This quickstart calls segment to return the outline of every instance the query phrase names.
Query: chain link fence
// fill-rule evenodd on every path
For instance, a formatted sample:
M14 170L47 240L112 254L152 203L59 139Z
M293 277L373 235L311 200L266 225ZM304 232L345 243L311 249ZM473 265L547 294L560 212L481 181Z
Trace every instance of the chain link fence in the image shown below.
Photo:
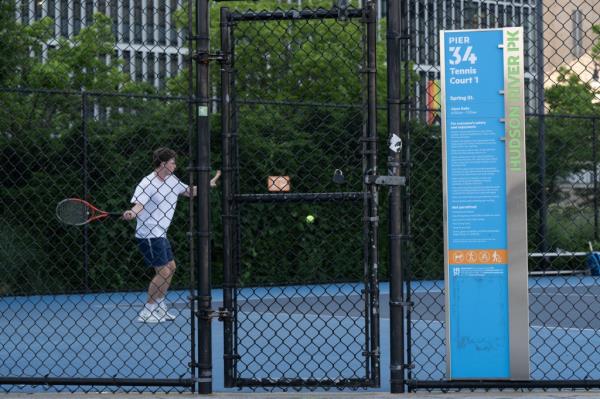
M0 3L0 41L4 49L0 64L0 152L4 166L0 194L0 266L5 276L0 285L0 388L13 391L21 383L104 390L116 382L128 390L190 390L195 378L194 316L189 299L195 279L188 236L190 210L185 202L178 207L169 233L178 266L167 300L177 317L173 323L152 328L135 322L153 273L145 267L136 247L132 223L110 220L78 228L61 225L54 216L56 204L61 198L82 197L111 212L127 209L136 184L152 170L151 154L157 147L168 146L177 151L180 180L189 182L195 113L188 43L193 6L181 0L14 0ZM376 386L378 375L378 318L369 311L378 301L378 274L388 278L387 198L364 186L364 177L376 166L386 171L384 152L374 159L376 142L386 151L387 133L385 107L378 109L375 141L369 114L369 73L377 76L376 104L385 104L385 4L378 4L377 71L368 67L366 22L358 3L346 8L311 2L298 10L265 1L265 8L278 11L232 11L231 143L221 149L221 68L211 68L212 167L217 170L225 161L221 151L232 149L230 169L222 168L232 192L224 200L219 189L210 194L213 224L212 275L215 285L224 285L226 359L226 384L233 386ZM405 57L412 103L408 108L411 162L408 193L411 233L408 300L413 302L407 352L409 387L445 379L441 134L439 128L439 30L515 26L525 28L529 232L531 378L536 381L599 380L595 350L599 343L596 270L587 265L588 247L599 248L598 137L600 130L598 31L591 26L600 24L597 1L549 0L542 4L528 1L412 0L402 2L404 33L410 38ZM211 6L212 55L219 55L218 5ZM279 192L269 191L269 176L288 176ZM378 252L369 251L374 239Z
M130 200L137 184L154 169L151 156L157 147L169 147L176 151L180 168L176 173L184 181L189 181L190 103L188 95L186 30L175 22L183 2L99 1L53 1L2 1L0 14L4 55L0 64L0 151L3 167L0 189L0 266L5 277L0 285L0 383L5 390L18 390L19 384L32 384L36 390L54 389L115 390L138 390L185 391L194 385L193 316L189 304L191 272L187 232L189 215L187 202L178 207L169 234L178 267L166 299L176 320L154 326L136 320L146 301L146 291L155 271L145 266L135 238L135 222L106 220L78 227L61 224L54 214L58 202L64 198L79 197L106 211L120 212L131 208Z
M106 220L79 227L63 225L55 216L56 203L63 198L81 197L106 210L120 212L131 207L129 201L138 182L152 170L152 151L166 142L180 153L179 161L185 165L187 146L187 99L107 96L87 94L15 91L2 93L4 105L0 117L3 136L2 148L5 170L2 187L2 263L6 276L2 284L2 367L2 377L40 378L39 384L58 382L89 385L89 379L121 379L123 384L140 385L134 380L146 380L145 384L156 385L155 381L162 380L168 385L191 385L191 312L189 308L190 266L188 259L189 246L186 235L188 212L185 205L180 205L169 233L178 266L173 282L173 289L166 298L178 316L172 325L152 328L136 320L146 301L145 292L154 273L144 265L142 256L138 251L132 223L121 220ZM99 106L105 106L109 117L93 113ZM52 109L51 118L36 115L37 111ZM171 121L167 115L182 115ZM160 118L157 108L167 112Z

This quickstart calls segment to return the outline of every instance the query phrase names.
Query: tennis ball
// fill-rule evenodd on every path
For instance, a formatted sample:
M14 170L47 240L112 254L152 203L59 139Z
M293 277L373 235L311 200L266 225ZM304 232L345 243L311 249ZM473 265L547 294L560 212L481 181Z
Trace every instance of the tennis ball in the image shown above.
M315 217L314 216L309 214L309 215L306 216L306 222L310 224L311 224L315 221Z

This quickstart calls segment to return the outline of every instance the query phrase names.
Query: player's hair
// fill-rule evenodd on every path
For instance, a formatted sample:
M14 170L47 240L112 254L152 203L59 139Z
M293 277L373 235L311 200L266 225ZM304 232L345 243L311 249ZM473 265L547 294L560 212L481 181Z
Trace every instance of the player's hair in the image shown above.
M156 149L153 154L153 165L155 168L159 167L162 162L167 162L171 159L175 158L176 156L176 152L169 148L163 147Z

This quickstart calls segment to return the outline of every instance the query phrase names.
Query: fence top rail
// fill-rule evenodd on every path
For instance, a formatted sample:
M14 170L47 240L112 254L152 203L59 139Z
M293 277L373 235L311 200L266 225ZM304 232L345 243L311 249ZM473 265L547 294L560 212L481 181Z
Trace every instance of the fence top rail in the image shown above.
M336 19L341 17L348 18L359 18L365 16L365 11L361 9L342 9L335 7L331 9L320 8L313 10L309 9L297 10L293 9L289 10L261 11L254 11L250 10L243 12L232 12L228 19L233 22L246 21L272 21L291 20L314 19Z
M73 90L62 90L38 88L33 88L19 87L15 88L5 87L0 87L0 92L25 93L33 94L37 93L44 94L58 94L76 96L82 96L82 95L98 97L117 97L132 98L147 99L168 100L189 101L194 97L178 96L152 95L128 93L108 92L102 92L79 90L81 91Z
M245 203L255 202L259 203L266 202L332 202L355 201L363 200L366 197L370 196L370 193L366 192L340 192L328 193L325 192L321 193L298 193L286 194L282 193L270 194L240 194L233 196L237 202L247 202Z
M275 105L282 106L305 107L316 107L339 108L345 109L352 108L363 108L366 106L363 104L354 104L315 102L307 101L287 101L279 100L257 99L242 99L238 100L234 100L239 104L250 105ZM221 102L221 97L217 99Z

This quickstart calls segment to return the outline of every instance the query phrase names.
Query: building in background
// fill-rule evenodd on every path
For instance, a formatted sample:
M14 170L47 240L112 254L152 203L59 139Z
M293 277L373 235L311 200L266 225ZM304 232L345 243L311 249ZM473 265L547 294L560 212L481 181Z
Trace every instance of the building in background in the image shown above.
M435 124L435 111L431 111L432 105L439 109L439 98L438 91L440 72L439 31L446 30L498 28L512 26L524 26L526 101L529 106L529 111L533 111L535 103L531 99L535 97L535 84L536 71L534 60L536 46L535 15L536 0L507 1L471 0L410 0L403 24L408 24L411 40L408 58L414 61L413 69L419 77L416 84L414 100L416 109L421 119ZM384 8L386 0L379 0Z
M600 25L600 2L596 0L553 0L551 4L544 7L544 19L545 23L544 38L545 44L544 51L546 80L550 79L551 75L562 66L576 66L575 73L589 75L589 78L598 73L598 63L591 58L591 49L598 38L592 29L592 25Z
M123 60L123 71L129 74L133 81L146 81L159 89L164 88L167 79L178 74L184 64L184 58L187 53L186 35L184 30L178 29L175 23L174 12L183 5L183 0L16 0L17 12L17 20L25 25L48 16L54 20L51 33L54 38L49 44L49 49L56 45L59 37L71 38L79 33L82 28L92 23L94 13L103 13L112 19L112 28L116 42L114 56Z
M48 16L54 20L52 36L72 37L80 32L82 27L91 24L94 12L102 12L111 18L116 41L115 56L123 60L123 70L135 81L147 81L159 89L164 87L167 78L174 76L183 68L187 47L185 31L176 27L174 14L183 4L183 0L17 0L17 19L24 24ZM403 24L407 24L411 39L408 57L414 61L414 71L419 75L415 95L415 105L424 120L430 118L426 110L437 102L426 93L433 93L435 81L439 79L439 29L479 29L512 26L523 26L525 33L525 58L526 101L530 112L536 111L535 93L536 69L534 58L537 47L536 38L536 7L538 0L411 0L403 3L409 8L404 14ZM543 11L544 27L543 31L544 77L545 86L553 84L557 69L562 66L574 68L574 72L586 77L597 79L599 66L588 55L596 37L591 28L593 24L600 24L600 0L552 0L544 2ZM378 0L378 18L385 18L386 0ZM294 1L296 7L301 7L303 3Z
M585 83L587 83L596 94L595 102L600 103L600 61L592 56L592 48L600 39L592 29L592 25L600 25L600 2L595 0L593 5L587 1L577 0L556 0L552 7L547 7L545 12L554 18L547 23L548 29L543 33L546 44L544 55L547 62L545 66L545 87L549 87L557 83L561 68L576 75Z
M520 26L524 27L526 101L528 113L537 113L536 85L538 70L535 60L538 49L543 48L544 86L555 84L555 73L560 66L570 68L593 87L598 78L600 67L590 56L593 43L598 39L592 29L592 24L600 24L600 0L543 0L542 18L543 22L543 43L537 44L536 11L538 0L491 1L487 0L409 0L403 23L407 24L412 39L408 58L414 61L414 70L419 76L415 93L415 105L423 120L434 121L435 112L429 110L434 103L438 105L435 99L439 76L439 30L500 28L510 26ZM386 0L378 0L380 17L385 17Z

